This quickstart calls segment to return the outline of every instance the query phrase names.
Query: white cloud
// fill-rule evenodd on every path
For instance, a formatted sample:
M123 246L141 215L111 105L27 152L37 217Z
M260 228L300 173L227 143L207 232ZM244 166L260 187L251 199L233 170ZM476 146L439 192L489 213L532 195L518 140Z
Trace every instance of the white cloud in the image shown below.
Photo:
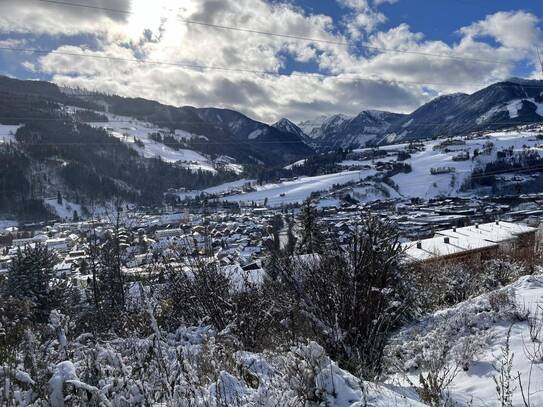
M533 48L541 38L541 32L538 26L539 18L530 13L523 11L512 11L508 12L498 12L488 16L484 19L461 29L463 34L474 38L484 36L488 36L492 37L501 44L506 47L526 49Z
M309 13L291 4L254 0L185 0L178 9L174 0L161 0L150 8L148 0L118 0L117 4L103 0L107 7L131 9L132 14L120 15L113 13L39 5L35 9L21 6L10 7L11 15L5 16L5 4L0 4L0 32L12 31L34 35L50 34L61 44L63 36L88 35L95 41L91 49L85 42L80 46L59 46L58 51L95 56L132 59L278 72L292 60L302 63L316 64L323 72L331 72L336 78L291 75L287 76L261 75L231 71L186 69L172 65L140 63L65 55L51 53L25 65L28 69L52 75L54 81L62 85L83 87L131 96L141 96L176 105L213 106L233 108L270 123L283 116L298 120L339 112L354 114L369 108L409 112L436 94L457 91L473 91L482 85L509 76L517 62L526 58L526 51L511 48L513 44L523 44L539 35L536 16L523 12L508 14L498 13L461 29L458 42L450 45L440 41L430 41L421 33L413 32L406 23L382 32L376 29L387 18L373 7L384 1L341 0L351 10L346 22L346 33L342 35L330 16ZM312 42L182 23L179 18L226 26L243 27L259 31L276 32L336 42L332 43ZM499 64L423 56L419 53L427 53L503 61ZM492 46L479 39L488 34L497 39L499 46ZM359 45L403 52L377 52L371 48L360 54ZM506 21L517 31L506 32L499 27ZM390 82L370 80L383 78ZM435 84L425 86L417 83Z

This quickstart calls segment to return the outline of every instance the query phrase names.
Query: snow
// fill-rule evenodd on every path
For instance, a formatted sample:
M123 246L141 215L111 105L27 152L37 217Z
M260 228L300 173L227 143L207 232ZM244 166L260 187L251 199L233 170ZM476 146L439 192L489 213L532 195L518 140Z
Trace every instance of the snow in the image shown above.
M440 231L438 233L444 236L448 236L452 238L470 240L485 240L489 242L500 243L517 239L517 236L524 233L533 232L537 231L537 229L529 226L513 223L501 221L488 223L475 226L468 226L459 228Z
M413 123L414 119L412 118L401 126L404 128L408 127Z
M243 178L243 179L221 184L217 186L208 188L202 191L203 192L209 194L218 194L231 191L232 190L240 188L247 184L253 184L257 181L251 179L247 179Z
M401 352L413 360L406 360L406 368L417 365L418 358L422 357L422 352L429 352L440 337L446 336L455 350L459 351L462 347L470 344L477 349L467 370L460 369L448 389L453 400L460 406L476 405L493 406L500 406L493 377L499 375L496 370L502 358L502 349L506 343L509 329L511 328L509 346L513 356L511 374L516 377L520 374L525 392L529 392L532 406L543 405L543 376L539 359L532 363L530 355L542 345L537 341L532 341L526 312L530 310L532 318L537 311L541 319L541 312L539 307L543 306L543 275L524 276L512 284L498 291L512 296L514 302L510 305L503 305L501 310L491 306L489 298L498 292L486 294L437 312L399 332L393 339L392 343L402 348ZM512 379L513 406L523 405L520 387L517 379ZM418 373L417 369L408 371L406 378L397 378L401 384L408 378L414 383L418 382Z
M70 361L64 361L57 364L53 375L49 382L49 386L51 402L51 407L65 407L64 399L63 391L64 383L69 380L78 380L74 364Z
M422 261L430 259L434 257L440 257L458 254L480 249L487 249L497 247L495 243L488 242L481 239L472 238L472 239L453 237L449 237L447 243L443 236L420 240L421 249L417 247L417 243L413 242L407 242L402 244L402 246L405 250L405 254L409 259L413 259L418 261Z
M476 120L477 124L481 124L492 119L493 116L500 112L507 111L510 119L519 118L519 113L523 106L524 102L528 102L536 106L536 114L543 117L543 103L536 102L534 98L525 98L523 99L515 99L508 102L502 105L495 106Z
M517 118L519 115L519 111L522 109L523 105L523 101L524 100L520 99L518 100L514 100L510 102L506 105L506 109L508 110L509 116L511 118Z
M176 150L156 141L152 140L150 136L153 133L169 134L171 130L158 127L148 122L140 121L130 117L107 114L109 122L94 122L88 124L97 127L106 128L110 134L127 144L140 153L143 157L148 158L161 157L165 162L178 163L194 171L201 170L215 173L216 171L211 162L205 157L196 151L188 149L182 149ZM181 130L176 130L174 136L179 140L192 138L196 136ZM136 138L143 143L143 148L134 143Z
M321 116L311 121L300 122L298 126L305 134L314 139L321 137L323 135L322 128L331 128L338 127L350 120L354 117L343 114L336 114L331 116Z
M57 198L47 198L43 200L46 206L52 209L57 216L65 220L72 220L74 213L74 209L78 214L80 217L82 214L82 209L81 205L71 202L65 199L62 199L62 204L59 204Z
M253 140L258 138L258 137L264 133L264 130L262 129L257 129L253 131L247 136L249 140Z
M528 130L516 130L491 132L481 138L465 139L465 145L453 146L446 152L442 149L433 148L444 140L428 141L424 143L424 151L411 153L411 157L403 162L411 165L412 171L408 173L401 173L393 176L392 180L398 187L398 191L381 182L368 180L366 185L355 186L353 190L356 199L366 202L387 197L418 197L431 198L442 195L453 196L468 194L460 192L461 186L476 168L481 168L489 162L496 160L498 151L512 147L515 152L523 151L525 146L541 153L543 149L536 137L538 130ZM395 151L406 149L407 144L401 143L379 147L380 150L389 152L389 155L372 160L344 160L338 164L344 167L367 166L371 168L361 170L340 172L312 177L303 177L283 182L256 186L257 191L238 194L226 197L226 201L263 203L266 199L269 206L275 207L287 204L303 202L312 192L327 191L335 184L342 185L354 181L360 181L378 173L374 168L376 162L390 162L398 160ZM241 187L246 180L241 180L203 191L209 193L221 193ZM473 152L476 148L481 152L487 143L491 143L495 146L489 154L480 154L473 159ZM452 167L454 172L435 175L431 174L431 168ZM471 159L464 161L454 161L453 158L464 150L469 151ZM337 201L330 197L322 198L330 200L322 204L336 206ZM300 160L285 167L286 169L302 164L305 160ZM370 148L354 149L355 153L367 152Z
M511 147L516 151L522 151L524 145L538 150L541 154L543 150L539 146L539 142L535 137L538 131L514 130L510 131L500 131L489 133L486 138L465 139L466 145L461 148L469 150L471 155L476 148L481 152L486 142L492 142L495 147L490 155L480 155L474 160L470 159L466 161L453 161L453 157L458 154L458 151L451 151L446 153L440 150L434 150L433 147L444 140L438 140L425 143L425 151L413 153L411 158L404 162L411 164L412 172L405 174L404 173L396 175L392 178L399 187L399 192L406 197L417 197L430 198L442 195L454 196L460 194L458 189L475 168L482 167L487 163L496 159L497 151ZM434 175L430 174L431 167L450 167L455 169L454 173ZM385 146L389 149L397 148L397 146Z
M12 142L12 143L16 142L15 135L17 131L23 125L6 125L0 124L0 144Z
M261 186L257 186L257 191L224 197L226 201L241 202L263 202L267 199L268 205L273 207L280 206L284 204L301 203L310 196L312 192L319 191L328 191L334 184L345 184L354 181L358 181L367 177L375 174L376 170L363 170L359 171L347 171L311 177L301 177L295 180L282 182L275 184L266 184Z
M308 160L306 159L302 159L295 162L284 167L284 169L289 170L290 170L295 167L302 166Z
M320 128L323 124L327 118L327 116L326 115L322 115L317 118L313 120L301 121L303 122L298 123L298 127L307 135L313 138L314 138L319 135L315 134L316 130Z
M520 99L514 100L508 103L506 107L509 113L510 118L517 118L519 115L519 111L522 109L524 101L528 102L536 106L536 114L543 117L543 103L536 102L534 98L529 98L527 99Z
M13 220L8 220L0 219L0 231L6 231L6 230L11 228L15 228L18 226L18 222Z

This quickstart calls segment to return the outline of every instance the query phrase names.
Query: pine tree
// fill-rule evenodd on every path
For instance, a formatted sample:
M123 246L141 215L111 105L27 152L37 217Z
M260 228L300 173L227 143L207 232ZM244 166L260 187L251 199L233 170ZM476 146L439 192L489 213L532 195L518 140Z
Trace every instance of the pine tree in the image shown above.
M26 246L23 250L19 250L8 271L8 293L13 297L30 300L34 307L36 319L41 322L46 321L50 312L59 302L59 297L55 295L51 295L55 288L53 269L57 257L44 246L38 243L34 247Z
M322 251L324 244L324 239L320 230L320 226L318 223L318 215L317 210L311 203L310 198L303 202L301 222L301 238L300 251L307 253L319 253Z
M63 199L60 191L57 191L57 202L59 205L63 205Z

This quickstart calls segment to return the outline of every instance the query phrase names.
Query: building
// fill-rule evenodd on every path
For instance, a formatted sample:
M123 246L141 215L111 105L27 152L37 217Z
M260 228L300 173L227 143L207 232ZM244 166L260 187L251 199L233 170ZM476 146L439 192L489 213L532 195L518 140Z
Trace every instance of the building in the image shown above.
M436 236L445 236L463 239L480 239L497 244L502 252L508 252L513 251L517 252L522 252L522 255L533 255L536 248L536 236L537 228L531 227L526 225L501 221L497 221L483 224L477 224L470 226L445 230L436 233Z
M407 262L426 262L448 260L465 261L470 260L479 261L483 261L490 258L498 252L498 244L475 238L468 239L444 236L438 236L413 242L402 243Z
M455 259L461 261L483 261L491 258L499 253L510 253L520 258L529 259L535 255L536 245L536 235L537 229L526 225L500 221L457 228L455 227L437 232L432 238L419 240L414 242L403 243L407 262L425 262Z

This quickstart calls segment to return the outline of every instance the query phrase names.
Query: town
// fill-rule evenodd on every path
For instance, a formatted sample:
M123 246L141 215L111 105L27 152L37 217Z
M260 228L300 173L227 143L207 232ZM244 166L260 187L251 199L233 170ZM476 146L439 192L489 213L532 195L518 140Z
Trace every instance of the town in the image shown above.
M219 196L208 195L197 204L192 201L156 213L142 211L132 207L118 207L99 217L73 222L54 221L5 227L0 233L0 275L6 273L13 257L28 245L42 244L59 256L54 270L60 275L76 279L83 288L86 284L85 267L91 238L96 237L103 240L120 228L124 234L125 240L123 272L129 275L137 275L160 256L167 256L168 252L178 246L190 247L190 256L213 256L229 270L236 266L241 277L247 273L264 273L264 266L276 239L281 247L286 246L290 229L295 239L298 234L303 203L286 208L270 208L263 206L240 206L218 200ZM344 244L348 244L364 213L394 221L406 250L407 256L421 260L450 256L453 245L455 254L471 251L473 240L467 239L465 243L433 246L423 254L415 248L447 235L447 231L480 226L480 231L488 229L483 225L516 225L512 230L493 227L481 240L497 244L511 240L522 234L538 230L543 214L543 193L508 196L473 198L451 197L433 198L427 201L419 198L407 199L388 199L359 204L346 199L338 206L322 207L318 209L318 220L323 233L336 238ZM533 235L531 244L534 250L536 241Z

